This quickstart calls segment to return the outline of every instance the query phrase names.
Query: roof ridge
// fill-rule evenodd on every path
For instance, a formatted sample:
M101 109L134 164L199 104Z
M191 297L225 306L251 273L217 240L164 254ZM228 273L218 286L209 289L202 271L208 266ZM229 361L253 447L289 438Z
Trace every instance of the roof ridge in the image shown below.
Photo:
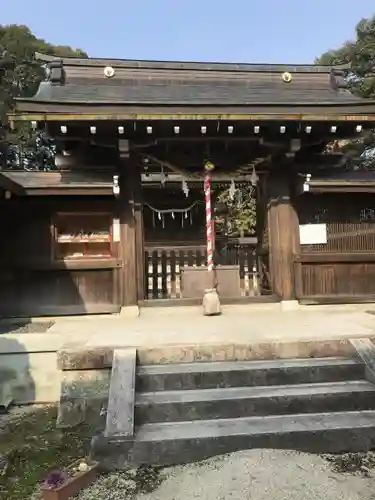
M174 61L152 60L123 59L68 57L54 56L37 52L34 57L38 60L47 63L55 61L61 61L67 65L89 66L110 65L121 67L130 67L142 69L150 68L161 69L177 69L229 71L277 72L282 71L314 73L318 72L323 73L328 73L335 69L348 69L350 65L317 65L313 63L304 64L270 63L223 62L218 61L214 62L198 61Z

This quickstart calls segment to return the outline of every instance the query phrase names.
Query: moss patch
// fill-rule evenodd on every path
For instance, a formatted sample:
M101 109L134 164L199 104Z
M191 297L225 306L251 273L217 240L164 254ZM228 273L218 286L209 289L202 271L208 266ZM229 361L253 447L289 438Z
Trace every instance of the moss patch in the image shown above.
M348 473L365 475L366 477L371 470L375 469L375 451L371 451L366 453L348 453L337 455L331 455L327 454L321 456L326 460L331 463L334 471L340 473Z
M30 498L36 487L44 478L47 472L52 469L66 467L73 461L88 454L91 440L94 433L93 425L82 425L64 432L56 428L57 409L53 406L24 414L18 418L13 419L2 429L0 437L0 461L6 462L7 466L0 477L0 500L18 500Z

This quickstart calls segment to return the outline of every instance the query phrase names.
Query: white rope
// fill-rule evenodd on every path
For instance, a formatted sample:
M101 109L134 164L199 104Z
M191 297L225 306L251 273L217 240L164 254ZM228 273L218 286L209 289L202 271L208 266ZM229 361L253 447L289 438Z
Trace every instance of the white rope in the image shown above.
M204 203L200 201L196 201L191 205L190 206L185 208L167 209L158 209L154 207L153 207L147 203L144 203L145 207L146 206L152 211L156 213L162 213L160 214L169 213L185 213L191 211L196 205Z

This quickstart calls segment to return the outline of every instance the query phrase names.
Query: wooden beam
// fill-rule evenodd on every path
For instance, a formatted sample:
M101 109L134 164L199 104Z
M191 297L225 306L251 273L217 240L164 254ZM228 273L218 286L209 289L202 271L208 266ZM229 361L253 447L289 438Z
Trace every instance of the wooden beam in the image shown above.
M292 199L291 190L291 182L295 181L287 172L281 173L276 171L271 174L267 181L267 190L268 204L267 208L268 216L269 240L269 248L271 275L273 293L279 296L281 300L294 300L296 297L294 266L294 255L299 252L299 224L298 215Z
M24 194L31 196L109 196L113 197L113 190L111 186L110 188L104 187L105 188L97 187L82 188L72 187L56 187L52 188L48 187L44 187L42 188L25 188L23 195Z
M141 173L139 168L135 167L134 176L134 207L135 229L135 241L136 263L137 293L138 301L144 300L146 288L145 287L145 276L144 235L143 212L143 199L142 192ZM136 159L135 162L137 164Z
M75 270L73 271L88 270L117 269L122 267L122 263L119 259L83 259L59 261L49 261L31 262L23 261L16 263L11 262L8 260L0 260L0 273L6 270L11 271L38 271L65 270Z
M118 111L111 113L82 113L79 111L65 112L50 112L45 113L30 111L23 111L10 117L11 121L64 121L68 123L70 121L89 121L93 122L105 120L108 121L122 121L126 120L139 121L163 121L167 120L178 121L192 120L197 121L213 120L224 121L294 121L317 122L368 122L375 123L375 112L372 114L357 114L353 115L333 113L320 114L304 113L266 113L262 114L256 113L204 113L200 112L194 113L185 113L187 112L175 113L166 112L160 113L133 113L125 112L119 113Z
M342 263L358 263L375 262L375 252L317 252L315 253L301 253L294 255L294 260L296 263L309 264Z
M25 190L23 186L11 179L6 175L0 173L0 186L5 190L9 191L13 194L19 195L23 195L25 194Z
M138 301L137 280L136 258L135 208L134 204L135 200L135 186L137 182L137 169L130 155L129 144L128 140L119 140L119 170L120 176L119 181L120 189L120 193L118 201L118 211L120 219L120 253L123 263L122 273L120 275L122 295L122 306L136 305Z
M346 304L373 304L375 301L375 295L371 294L365 295L361 294L357 295L341 294L328 294L324 295L318 294L320 295L308 296L304 296L300 298L299 302L303 305L313 305Z
M313 183L315 184L310 183L310 188L308 192L317 194L322 193L375 193L375 184L362 182L362 184L349 183L335 183L335 181L330 182L332 183L327 182L323 184Z

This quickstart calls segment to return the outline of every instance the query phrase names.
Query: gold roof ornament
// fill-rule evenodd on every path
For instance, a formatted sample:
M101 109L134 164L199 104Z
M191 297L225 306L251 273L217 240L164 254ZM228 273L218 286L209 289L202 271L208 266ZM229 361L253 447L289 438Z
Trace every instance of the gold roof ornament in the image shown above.
M288 72L284 72L282 75L282 79L285 83L289 83L291 82L293 77L292 78L292 74Z
M204 167L204 168L206 172L210 172L214 170L215 168L214 164L212 162L208 161L206 161Z
M104 69L104 76L107 78L111 78L115 75L115 71L113 67L109 66L106 66Z

